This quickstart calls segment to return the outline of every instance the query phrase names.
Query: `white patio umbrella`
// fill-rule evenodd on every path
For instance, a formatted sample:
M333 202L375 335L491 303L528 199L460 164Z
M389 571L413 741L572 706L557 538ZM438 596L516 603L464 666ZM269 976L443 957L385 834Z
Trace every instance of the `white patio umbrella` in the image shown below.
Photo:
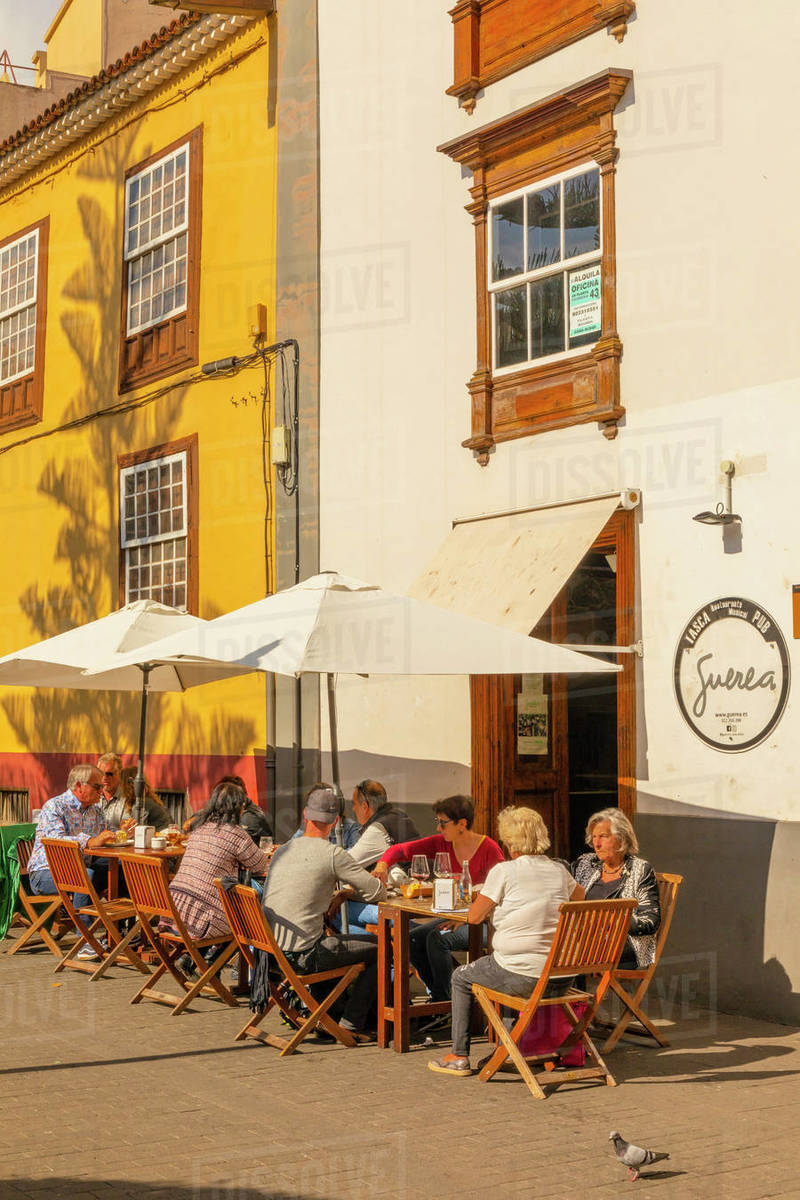
M153 661L148 655L148 646L178 631L188 634L198 632L209 623L182 611L148 600L132 603L101 618L19 650L0 658L0 684L11 686L46 687L90 690L141 691L138 770L135 784L137 803L141 802L144 789L144 765L148 693L153 692L181 692L196 685L245 673L250 669L234 663L180 660L166 663Z
M324 572L299 584L217 618L176 633L146 649L158 662L198 667L201 661L293 676L311 672L327 674L333 782L339 787L338 746L335 706L334 674L342 673L396 675L527 674L615 672L618 666L399 594L332 572ZM124 655L120 662L138 663L138 653Z

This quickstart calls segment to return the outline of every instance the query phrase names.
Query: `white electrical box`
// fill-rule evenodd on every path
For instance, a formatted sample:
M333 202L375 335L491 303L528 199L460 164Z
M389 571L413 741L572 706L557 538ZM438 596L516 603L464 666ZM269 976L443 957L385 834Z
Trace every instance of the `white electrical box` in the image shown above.
M274 428L272 432L271 447L272 466L289 466L291 458L291 437L289 427L280 425Z

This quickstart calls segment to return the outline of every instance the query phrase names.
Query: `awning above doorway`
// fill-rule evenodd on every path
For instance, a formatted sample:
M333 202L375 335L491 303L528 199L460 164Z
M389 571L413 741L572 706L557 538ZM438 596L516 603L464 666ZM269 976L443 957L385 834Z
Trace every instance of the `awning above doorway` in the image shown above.
M431 562L409 591L411 596L528 635L554 600L619 505L620 493L596 498L520 511L457 521Z

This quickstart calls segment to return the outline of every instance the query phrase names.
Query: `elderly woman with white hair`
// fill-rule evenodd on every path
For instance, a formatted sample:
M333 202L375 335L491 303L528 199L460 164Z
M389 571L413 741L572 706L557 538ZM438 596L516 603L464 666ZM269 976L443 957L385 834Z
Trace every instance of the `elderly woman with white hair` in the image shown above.
M550 842L547 829L540 815L528 807L503 809L498 818L498 835L512 859L491 866L480 893L472 903L467 917L469 924L478 924L491 917L493 928L493 953L455 970L451 982L453 1051L428 1062L429 1069L449 1076L462 1077L470 1075L470 1020L473 1002L472 984L476 983L514 996L527 997L532 993L547 959L559 919L559 909L563 902L583 899L583 890L574 880L564 864L544 856Z
M586 829L586 844L593 849L579 857L571 866L572 875L583 888L588 900L623 899L637 899L638 905L632 915L629 937L620 960L620 967L643 968L653 963L655 949L655 935L660 925L661 915L657 880L653 867L638 855L639 848L636 835L630 821L619 808L607 808L594 813L589 819Z

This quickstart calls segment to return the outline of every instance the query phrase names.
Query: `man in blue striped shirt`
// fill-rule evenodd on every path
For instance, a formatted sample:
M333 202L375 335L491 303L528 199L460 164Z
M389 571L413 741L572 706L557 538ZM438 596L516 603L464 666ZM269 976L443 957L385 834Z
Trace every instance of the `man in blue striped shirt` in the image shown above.
M42 837L76 841L86 857L91 851L116 840L114 832L109 830L105 817L98 803L102 788L102 775L96 767L90 764L80 764L72 768L68 776L67 791L47 801L41 812L28 869L31 891L38 895L55 894L57 890L50 872L44 848L41 843ZM97 891L102 892L107 885L108 861L100 859L87 859L87 872ZM73 903L77 909L89 904L89 895L75 895Z

